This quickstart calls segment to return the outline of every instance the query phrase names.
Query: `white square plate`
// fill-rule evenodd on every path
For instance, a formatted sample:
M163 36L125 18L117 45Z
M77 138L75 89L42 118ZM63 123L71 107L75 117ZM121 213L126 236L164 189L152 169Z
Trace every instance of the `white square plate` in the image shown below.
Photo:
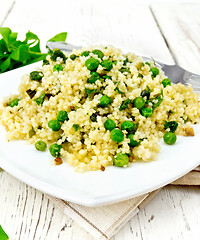
M200 143L200 124L194 126L195 132L195 137L186 137L178 136L176 144L171 146L165 145L161 139L161 150L156 161L148 162L140 162L132 164L130 168L120 168L111 166L106 168L105 172L99 171L80 173L75 172L74 169L65 162L59 166L53 166L51 163L52 158L48 151L44 152L37 151L33 145L28 144L24 141L16 141L6 142L6 132L4 127L0 126L0 166L9 173L24 182L41 191L62 199L87 206L98 206L113 203L141 195L163 186L177 179L193 169L200 164L200 153L199 149ZM34 70L36 66L41 66L41 63L36 63L6 73L0 74L0 102L3 96L16 93L21 79L21 76Z

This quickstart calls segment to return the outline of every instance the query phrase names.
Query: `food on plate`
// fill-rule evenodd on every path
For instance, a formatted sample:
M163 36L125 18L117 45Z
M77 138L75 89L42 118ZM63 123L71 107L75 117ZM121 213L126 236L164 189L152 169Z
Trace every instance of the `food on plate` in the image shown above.
M179 84L172 84L162 70L155 65L154 61L146 62L141 58L132 53L124 54L121 50L110 46L106 47L101 46L74 50L70 54L64 53L57 49L52 52L44 62L43 66L23 76L19 88L19 94L5 97L0 108L0 121L6 127L8 140L19 139L24 139L35 145L36 150L44 151L48 145L48 150L54 159L55 164L61 164L63 158L78 171L100 170L104 171L106 166L113 165L120 167L128 166L138 160L149 161L156 159L160 148L159 141L162 137L165 143L169 145L175 144L177 140L177 135L194 136L194 130L191 124L198 124L200 116L199 94L193 92L192 87Z

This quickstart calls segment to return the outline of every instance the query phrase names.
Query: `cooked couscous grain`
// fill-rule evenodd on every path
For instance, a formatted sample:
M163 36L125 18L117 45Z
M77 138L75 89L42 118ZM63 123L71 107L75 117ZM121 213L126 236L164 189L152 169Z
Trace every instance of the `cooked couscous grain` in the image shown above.
M199 122L200 112L199 95L193 92L192 87L180 84L172 84L162 70L156 67L153 61L145 63L142 58L130 53L125 55L118 49L111 46L105 47L99 47L76 50L69 54L64 54L58 50L54 51L52 55L47 57L46 65L39 69L23 76L19 89L19 94L5 98L0 109L0 121L6 127L8 140L23 139L35 144L39 140L49 145L52 156L57 157L61 156L78 171L101 170L110 165L126 166L137 160L149 161L155 159L160 148L158 141L168 132L178 135L186 135L188 129L192 129L190 125Z

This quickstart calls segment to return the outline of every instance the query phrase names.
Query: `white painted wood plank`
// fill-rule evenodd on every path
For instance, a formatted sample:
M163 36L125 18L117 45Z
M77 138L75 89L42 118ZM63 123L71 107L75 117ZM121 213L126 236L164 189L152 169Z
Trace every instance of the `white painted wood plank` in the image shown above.
M200 63L200 19L199 15L200 9L200 3L186 3L178 4L174 2L170 4L152 4L152 10L162 31L171 50L172 51L177 62L180 66L196 73L200 74L199 61Z
M12 15L7 18L4 24L11 27L14 30L21 33L22 38L28 29L37 34L41 39L41 44L43 47L48 39L54 35L62 31L68 31L68 41L77 45L100 44L112 44L121 48L127 51L132 51L141 54L152 56L161 60L172 63L173 61L163 39L148 7L143 4L133 4L132 0L119 1L111 0L109 1L105 0L97 1L89 0L85 1L79 0L75 1L71 0L57 0L55 5L46 0L41 1L39 0L32 1L18 0L13 8Z
M9 26L15 31L21 32L21 36L29 29L39 35L44 46L46 40L55 34L61 31L68 31L69 35L68 40L73 43L82 45L101 43L106 44L110 43L129 50L139 53L152 56L167 62L172 63L172 59L155 23L150 11L147 7L135 5L130 1L116 2L118 1L101 1L101 3L93 1L56 1L56 6L63 6L60 8L55 8L55 4L51 6L49 1L27 1L17 0L12 12L5 22L3 26ZM0 222L12 239L19 240L45 239L92 240L89 235L68 217L62 213L38 191L24 184L5 173L0 173L0 207ZM121 230L113 239L118 240L153 239L185 239L189 236L193 239L197 239L198 230L197 225L199 217L198 213L200 208L197 200L199 196L197 189L188 191L188 196L183 195L181 190L177 188L166 188L142 211ZM183 214L191 229L188 235L184 225ZM190 207L191 203L196 211L191 217ZM188 204L183 204L183 210L179 207L180 199ZM182 222L175 230L173 227L176 222ZM163 237L163 231L166 235Z
M0 0L0 26L2 25L6 18L8 16L14 5L14 0Z

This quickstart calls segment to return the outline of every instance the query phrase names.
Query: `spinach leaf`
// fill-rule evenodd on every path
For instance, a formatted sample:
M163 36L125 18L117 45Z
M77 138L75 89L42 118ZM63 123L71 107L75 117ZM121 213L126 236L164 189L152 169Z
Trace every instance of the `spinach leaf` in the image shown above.
M40 41L39 37L35 34L29 31L26 34L25 40L23 41L17 40L18 33L14 32L12 32L10 28L6 27L0 27L0 37L2 37L0 40L0 73L1 73L23 66L46 59L47 53L42 53L40 47ZM67 36L67 35L66 31L62 33L58 34L49 40L50 41L65 41Z
M67 36L67 32L63 32L61 33L60 33L56 35L52 38L47 41L53 42L60 41L66 41Z
M3 240L8 240L9 238L7 234L5 232L1 226L0 224L0 239Z

